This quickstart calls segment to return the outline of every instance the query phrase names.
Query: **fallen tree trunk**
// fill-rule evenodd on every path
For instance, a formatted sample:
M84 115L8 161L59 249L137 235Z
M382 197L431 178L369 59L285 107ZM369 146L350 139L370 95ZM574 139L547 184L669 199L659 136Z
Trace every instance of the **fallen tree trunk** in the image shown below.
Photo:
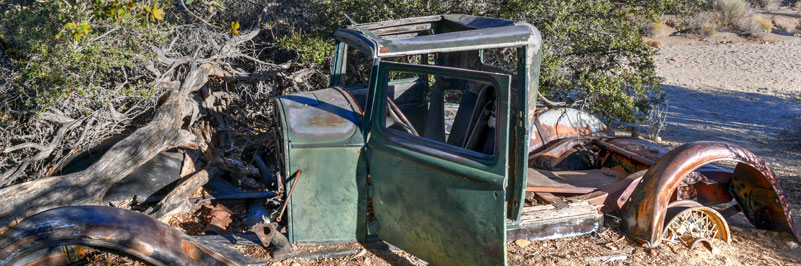
M153 48L159 61L170 67L169 74L177 65L188 64L192 67L181 83L167 79L159 81L162 86L168 88L169 92L156 112L151 122L112 146L101 158L85 170L67 175L48 177L0 189L0 233L4 232L28 216L50 209L64 206L85 205L98 205L111 186L120 181L161 152L172 147L188 147L197 148L198 141L195 135L182 128L185 118L197 112L197 107L190 94L202 88L211 76L225 79L230 75L218 66L220 60L245 56L237 50L237 46L257 36L260 30L256 30L249 33L234 37L221 46L216 55L203 59L184 57L177 59L168 58L160 49ZM201 183L203 178L196 178L186 184L185 190L189 190ZM184 189L171 193L177 196L185 196ZM163 202L168 205L172 205L172 200ZM164 210L168 210L173 206L168 206Z
M209 74L216 70L211 64L205 64L195 68L189 73L179 89L173 88L157 111L152 121L129 136L117 143L96 162L88 168L82 171L62 176L56 176L44 178L1 189L0 194L0 225L0 234L24 218L45 210L63 206L78 205L97 205L110 187L159 153L171 147L192 145L195 140L195 136L182 128L184 117L191 115L193 106L189 94L197 90L207 82Z

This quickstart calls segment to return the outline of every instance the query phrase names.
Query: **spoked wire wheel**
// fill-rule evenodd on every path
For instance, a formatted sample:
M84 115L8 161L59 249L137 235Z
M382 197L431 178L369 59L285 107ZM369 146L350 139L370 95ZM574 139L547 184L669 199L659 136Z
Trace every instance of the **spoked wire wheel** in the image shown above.
M729 227L722 215L713 209L705 207L698 203L693 201L684 200L671 203L667 210L663 232L663 241L683 244L691 249L698 243L704 242L711 247L710 241L713 239L720 239L729 244L731 239Z

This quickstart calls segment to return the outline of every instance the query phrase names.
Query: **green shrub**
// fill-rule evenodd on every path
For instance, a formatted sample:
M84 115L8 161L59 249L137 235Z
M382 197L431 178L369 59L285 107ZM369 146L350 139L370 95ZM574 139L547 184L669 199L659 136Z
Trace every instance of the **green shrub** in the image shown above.
M116 92L118 84L135 85L142 81L142 71L145 64L153 58L148 45L165 41L167 25L160 22L164 15L163 6L154 1L136 2L118 1L31 1L23 4L6 3L0 11L4 18L0 24L2 39L8 42L14 58L19 64L16 70L20 73L2 87L7 110L26 115L25 111L40 112L53 107L76 110L102 108L109 102L121 103L127 101Z
M323 65L327 57L333 53L334 45L327 37L321 37L302 32L294 32L286 36L279 37L276 42L281 48L292 51L297 52L299 59L304 63L315 63L319 65Z
M633 122L641 120L648 112L652 104L661 101L660 79L656 76L652 57L657 50L642 39L639 33L642 23L656 23L662 14L669 13L680 15L695 13L704 3L700 1L671 0L667 1L611 1L555 0L530 1L526 0L494 1L456 1L448 0L428 1L416 0L402 1L380 0L362 0L344 1L325 0L309 2L319 4L317 11L321 14L317 20L326 32L312 32L304 36L328 36L338 28L352 23L345 17L346 14L359 23L371 22L408 17L452 13L460 13L528 21L539 28L544 39L544 55L539 82L541 92L557 100L587 102L590 110L611 122ZM316 54L308 57L317 58Z

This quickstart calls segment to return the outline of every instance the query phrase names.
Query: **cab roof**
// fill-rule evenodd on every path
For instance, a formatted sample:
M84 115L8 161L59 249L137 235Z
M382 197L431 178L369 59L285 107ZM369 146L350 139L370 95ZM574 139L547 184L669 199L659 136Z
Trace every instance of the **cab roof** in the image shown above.
M542 42L540 33L536 28L528 23L503 19L451 14L401 19L371 23L357 24L337 30L334 37L376 57L392 57L405 55L472 50L509 47L530 46L536 50L540 48Z

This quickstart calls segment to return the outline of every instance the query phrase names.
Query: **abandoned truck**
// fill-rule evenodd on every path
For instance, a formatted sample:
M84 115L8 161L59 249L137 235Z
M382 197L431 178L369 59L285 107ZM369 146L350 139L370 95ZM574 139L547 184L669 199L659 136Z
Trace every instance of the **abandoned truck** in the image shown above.
M280 124L273 164L286 204L284 223L265 225L269 236L262 243L280 245L273 250L286 251L278 227L286 229L286 239L295 245L384 241L436 265L501 265L506 263L506 242L518 239L544 239L574 236L594 232L606 224L649 247L673 240L690 246L716 239L731 241L726 217L742 212L755 227L788 233L798 240L787 201L771 170L761 159L743 148L719 142L694 142L669 150L640 138L609 135L604 123L584 111L567 108L544 108L538 105L538 78L543 46L539 31L529 23L462 15L441 15L355 25L335 31L336 48L332 63L329 88L278 97L275 102L275 118ZM67 207L44 212L21 222L0 239L3 264L23 264L46 256L35 250L79 244L115 250L157 264L238 264L233 251L182 233L144 215L122 210L98 212L98 207ZM51 225L72 224L68 231Z

